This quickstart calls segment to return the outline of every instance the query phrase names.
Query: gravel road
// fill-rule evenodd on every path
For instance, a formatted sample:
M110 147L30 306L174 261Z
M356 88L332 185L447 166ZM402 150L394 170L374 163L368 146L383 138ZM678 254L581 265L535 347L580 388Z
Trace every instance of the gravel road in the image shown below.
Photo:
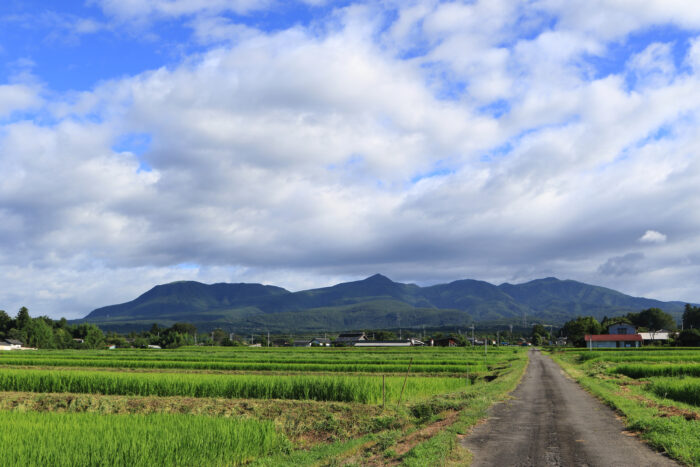
M475 428L463 443L473 454L473 467L488 466L606 466L624 467L661 466L678 466L675 462L652 450L634 436L626 432L623 425L614 412L580 388L577 383L565 377L560 367L547 356L543 355L537 350L531 350L530 363L521 383L512 394L513 399L492 407L488 421Z

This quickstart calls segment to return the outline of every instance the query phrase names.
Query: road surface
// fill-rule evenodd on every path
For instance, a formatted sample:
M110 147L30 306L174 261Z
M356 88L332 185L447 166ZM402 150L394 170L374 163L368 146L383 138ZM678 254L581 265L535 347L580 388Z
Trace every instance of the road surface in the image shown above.
M513 399L494 406L487 421L476 427L463 443L473 454L472 467L491 466L611 466L617 467L668 466L678 466L675 462L652 450L633 435L626 432L623 425L612 410L602 404L564 375L560 367L547 356L542 355L538 350L531 350L530 363L521 383L512 394Z

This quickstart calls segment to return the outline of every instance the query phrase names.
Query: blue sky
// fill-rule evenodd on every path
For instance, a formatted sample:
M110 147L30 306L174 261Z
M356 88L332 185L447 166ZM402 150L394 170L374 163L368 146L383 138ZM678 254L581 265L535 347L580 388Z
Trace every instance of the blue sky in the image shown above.
M156 284L181 279L209 282L263 282L298 290L382 273L396 280L426 284L469 278L498 282L520 282L546 276L575 279L657 299L700 301L696 278L700 272L698 125L700 70L700 15L692 1L538 0L445 1L109 0L39 2L8 0L0 6L0 275L4 282L0 306L12 313L24 304L34 314L77 318L100 306L129 300Z

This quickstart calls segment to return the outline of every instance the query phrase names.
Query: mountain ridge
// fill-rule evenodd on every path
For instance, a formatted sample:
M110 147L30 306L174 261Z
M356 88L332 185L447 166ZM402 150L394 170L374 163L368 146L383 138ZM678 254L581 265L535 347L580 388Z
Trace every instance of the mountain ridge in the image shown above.
M326 287L292 292L280 287L255 283L225 283L205 284L194 281L179 281L155 286L132 301L98 308L76 322L90 322L112 330L140 329L154 323L169 325L178 321L193 322L201 329L221 328L232 331L248 331L262 328L273 331L305 331L434 326L464 326L477 322L519 323L524 316L533 321L560 324L579 315L591 315L600 319L604 316L616 316L653 307L661 308L679 320L685 302L667 302L641 297L635 297L604 287L550 277L517 284L504 283L497 285L474 279L464 279L424 287L396 282L380 273L361 280L341 283Z

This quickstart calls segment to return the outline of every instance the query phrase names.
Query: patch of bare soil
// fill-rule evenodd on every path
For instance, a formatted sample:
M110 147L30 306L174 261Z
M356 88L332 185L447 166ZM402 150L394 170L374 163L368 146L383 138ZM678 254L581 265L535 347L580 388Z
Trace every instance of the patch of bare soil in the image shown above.
M384 456L384 452L376 452L370 457L362 460L362 465L371 466L394 466L399 464L402 456L408 452L418 444L435 436L438 432L455 423L459 413L456 410L442 413L443 418L433 423L418 430L414 431L394 444L391 449L393 456L388 459Z

